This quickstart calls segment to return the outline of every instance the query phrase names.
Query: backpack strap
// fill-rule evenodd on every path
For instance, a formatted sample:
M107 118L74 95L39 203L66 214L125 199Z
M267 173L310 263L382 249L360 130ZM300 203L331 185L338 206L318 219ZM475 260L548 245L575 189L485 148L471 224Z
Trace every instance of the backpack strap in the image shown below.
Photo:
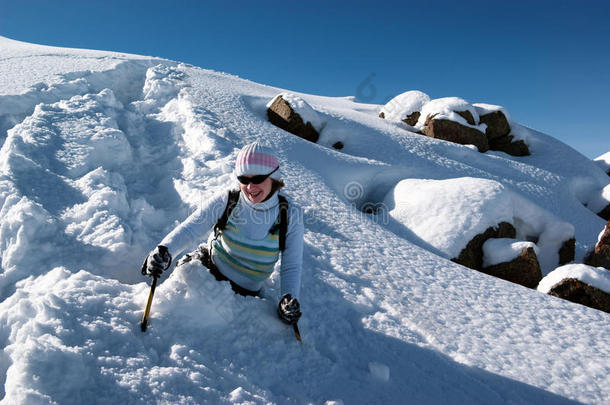
M288 226L288 214L289 204L286 198L282 195L278 195L279 201L279 249L283 252L285 248L286 242L286 237Z
M286 198L282 195L278 195L279 203L279 223L276 222L271 228L269 232L272 233L276 232L279 226L279 249L283 252L285 248L288 225L288 214L289 204ZM225 228L229 217L232 211L235 207L239 199L240 190L230 190L226 207L222 215L214 227L214 234L216 238L220 231Z
M229 190L228 199L227 204L223 213L214 227L214 234L216 238L220 231L225 228L229 217L232 211L238 203L240 190Z

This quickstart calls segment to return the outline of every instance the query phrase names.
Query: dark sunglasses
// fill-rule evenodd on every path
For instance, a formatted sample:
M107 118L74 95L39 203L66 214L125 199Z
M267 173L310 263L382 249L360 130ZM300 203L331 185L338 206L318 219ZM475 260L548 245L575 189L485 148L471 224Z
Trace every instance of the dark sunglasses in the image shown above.
M265 175L244 176L246 175L237 176L238 181L242 184L246 185L250 183L257 184L259 184L266 180L268 177L279 169L279 165L278 167L269 173Z

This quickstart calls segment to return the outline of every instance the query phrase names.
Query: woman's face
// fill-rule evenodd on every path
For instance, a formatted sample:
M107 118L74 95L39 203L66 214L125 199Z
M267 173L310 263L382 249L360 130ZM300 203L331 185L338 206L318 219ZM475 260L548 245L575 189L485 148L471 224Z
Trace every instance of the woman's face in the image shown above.
M249 183L244 185L240 183L240 188L243 194L247 196L249 200L253 203L259 203L265 200L269 195L271 191L272 187L272 179L269 177L259 184ZM245 177L250 177L249 175Z

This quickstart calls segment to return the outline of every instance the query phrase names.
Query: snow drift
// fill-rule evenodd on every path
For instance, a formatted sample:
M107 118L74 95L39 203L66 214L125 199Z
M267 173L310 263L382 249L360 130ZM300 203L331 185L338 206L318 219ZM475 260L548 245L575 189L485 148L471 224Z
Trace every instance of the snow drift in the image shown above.
M584 205L606 188L610 179L597 165L550 136L526 128L531 156L515 158L499 152L478 153L469 147L423 137L378 116L380 106L356 103L352 99L296 94L311 115L323 124L318 144L309 143L269 124L264 107L277 95L288 91L171 61L124 54L45 47L0 38L0 142L0 315L2 403L197 403L208 402L243 403L398 403L408 399L417 403L474 403L607 402L610 394L609 315L470 270L447 260L466 226L444 241L426 240L411 217L398 221L376 209L393 190L406 187L400 198L429 200L428 217L440 217L433 185L468 178L474 183L472 190L491 196L510 194L510 203L468 206L454 218L466 225L472 212L481 213L480 223L521 215L521 230L536 232L540 251L545 231L551 244L561 232L574 233L577 263L595 243L604 221ZM149 291L138 270L145 253L210 194L233 187L232 164L240 146L260 138L278 152L290 198L305 209L305 242L301 331L305 342L300 345L275 315L279 280L273 276L266 285L263 299L235 297L226 283L219 283L194 263L164 274L155 297L149 331L141 334L138 323ZM460 204L459 193L447 193L445 204ZM339 140L345 145L341 152L326 147ZM417 185L420 195L409 195Z

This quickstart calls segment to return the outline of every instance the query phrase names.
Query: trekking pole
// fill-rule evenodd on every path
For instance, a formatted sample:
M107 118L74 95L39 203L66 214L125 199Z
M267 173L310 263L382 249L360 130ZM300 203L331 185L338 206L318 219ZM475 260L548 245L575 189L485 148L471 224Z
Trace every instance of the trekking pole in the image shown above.
M145 332L147 328L147 325L151 307L155 289L156 287L158 277L157 275L153 275L153 280L151 286L147 303L141 322L141 328L142 332Z
M297 323L295 322L293 325L293 329L297 340L300 342L302 342L301 336L300 335L300 331L299 331Z

